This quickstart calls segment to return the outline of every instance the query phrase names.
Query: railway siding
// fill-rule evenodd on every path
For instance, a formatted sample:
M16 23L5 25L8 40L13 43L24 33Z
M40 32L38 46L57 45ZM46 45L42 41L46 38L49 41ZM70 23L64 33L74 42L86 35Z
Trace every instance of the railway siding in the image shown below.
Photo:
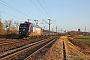
M45 38L38 38L34 39L33 38L24 40L23 39L17 40L19 39L15 40L12 39L8 40L10 39L6 40L0 41L0 53L10 50L20 47L21 47L28 44L32 42L38 41L43 39Z
M27 48L27 49L35 47L33 45L37 46L38 45L40 44L37 44L42 42L42 44L45 40L46 41L48 40L46 39L44 40L43 40L33 43L20 47L16 49L11 50L0 53L0 57L3 57L5 55L10 54L19 50L26 48ZM14 54L12 54L14 57L14 55L18 55L18 53ZM22 52L24 51L23 49ZM30 47L28 48L26 47ZM12 55L10 55L10 56L11 56ZM33 46L33 47L32 47L32 46Z
M48 43L54 39L56 38L54 36L53 38L49 38L45 39L35 42L31 43L32 44L27 44L27 45L16 49L7 51L3 54L4 53L0 53L2 54L1 60L5 59L5 60L9 59L12 60L17 59L21 60L24 59L38 49L39 49L44 45ZM10 52L11 52L11 53L10 54ZM5 54L6 54L6 55L5 56ZM3 55L4 55L4 56L3 57Z

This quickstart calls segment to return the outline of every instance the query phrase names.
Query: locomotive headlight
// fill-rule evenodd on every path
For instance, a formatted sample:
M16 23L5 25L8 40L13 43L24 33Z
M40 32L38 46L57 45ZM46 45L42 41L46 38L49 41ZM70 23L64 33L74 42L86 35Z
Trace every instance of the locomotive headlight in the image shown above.
M25 31L25 29L22 30Z

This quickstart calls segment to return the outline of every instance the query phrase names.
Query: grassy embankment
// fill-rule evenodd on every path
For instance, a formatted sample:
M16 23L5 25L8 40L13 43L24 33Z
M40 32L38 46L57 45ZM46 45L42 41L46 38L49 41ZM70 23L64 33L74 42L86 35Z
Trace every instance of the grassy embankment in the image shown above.
M81 41L79 42L86 44L89 48L90 46L90 36L79 36L74 39L79 41Z

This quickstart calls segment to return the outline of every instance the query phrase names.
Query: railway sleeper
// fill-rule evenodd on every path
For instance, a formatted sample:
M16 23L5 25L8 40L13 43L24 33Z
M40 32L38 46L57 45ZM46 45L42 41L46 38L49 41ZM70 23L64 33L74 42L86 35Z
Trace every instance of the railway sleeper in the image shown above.
M12 43L0 46L1 50L0 48L0 52L8 51L13 49L18 48L27 44L31 43L31 41L26 42L28 41L23 41L16 43ZM42 39L47 38L47 36L46 36Z
M2 59L7 59L10 58L11 60L14 60L16 56L21 56L23 54L25 55L25 53L23 53L30 50L30 51L33 51L33 50L30 50L32 47L29 47L25 49L15 53L16 53L12 54ZM43 42L44 44L48 44ZM35 47L35 50L37 47ZM27 52L27 54L29 53ZM17 57L19 59L19 57ZM14 59L13 58L14 58Z

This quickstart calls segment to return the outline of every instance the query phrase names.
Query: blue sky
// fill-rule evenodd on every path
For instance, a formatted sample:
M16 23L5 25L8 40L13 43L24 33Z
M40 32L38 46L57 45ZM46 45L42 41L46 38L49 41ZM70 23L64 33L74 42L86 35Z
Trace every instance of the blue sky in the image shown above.
M90 32L90 0L38 0L39 1L35 0L0 0L0 14L3 21L6 20L13 19L13 21L23 22L27 20L28 18L32 20L30 21L34 23L34 19L37 19L39 21L39 25L42 27L46 26L45 27L47 30L48 28L48 24L40 24L42 23L42 19L43 19L48 22L49 17L52 21L50 22L54 22L51 26L51 31L53 27L54 31L55 30L57 25L59 31L60 30L61 30L62 27L62 30L77 30L79 28L83 31L85 31L85 26L86 28L86 30ZM40 1L41 5L39 3ZM45 1L45 3L43 2ZM46 5L44 4L46 3ZM43 5L43 9L42 7Z

